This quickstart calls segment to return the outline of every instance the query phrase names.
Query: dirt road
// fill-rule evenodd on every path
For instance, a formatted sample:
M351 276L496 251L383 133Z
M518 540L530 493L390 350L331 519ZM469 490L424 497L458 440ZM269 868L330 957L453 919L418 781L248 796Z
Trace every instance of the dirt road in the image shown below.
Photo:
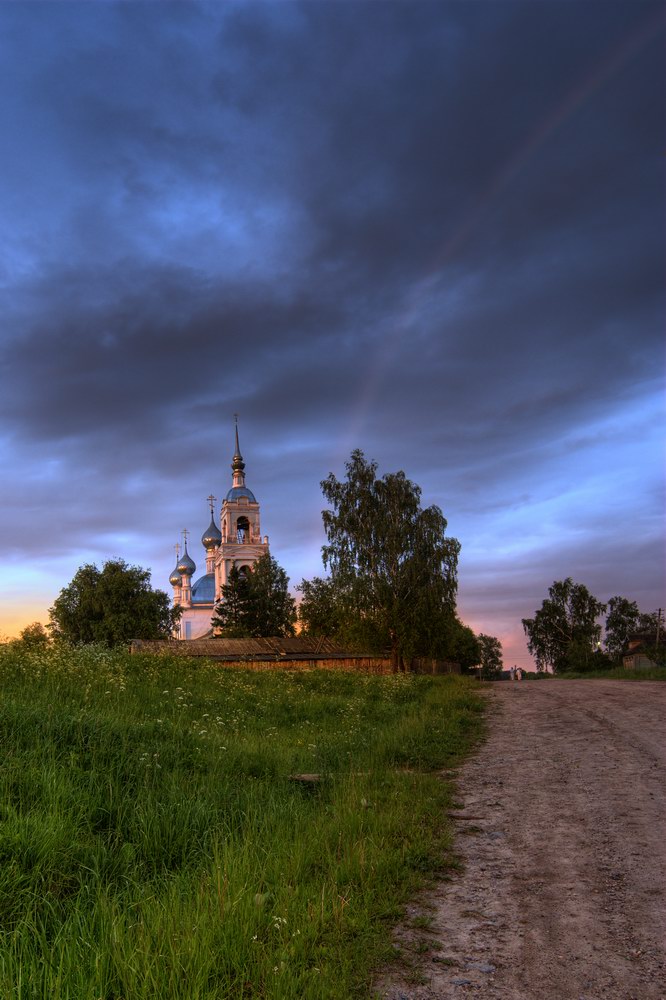
M485 1000L661 1000L666 997L666 684L656 682L558 681L498 683L489 686L489 738L457 774L456 848L465 868L413 907L398 939L414 966L401 981L385 979L377 983L378 995L391 1000L444 1000L468 997Z

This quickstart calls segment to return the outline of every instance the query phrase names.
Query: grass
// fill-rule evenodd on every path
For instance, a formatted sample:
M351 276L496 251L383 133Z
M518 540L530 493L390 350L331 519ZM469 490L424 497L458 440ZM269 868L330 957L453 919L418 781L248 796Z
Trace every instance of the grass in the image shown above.
M473 683L460 678L236 671L189 662L127 656L97 648L27 651L11 644L0 649L0 993L4 1000L255 1000L340 1000L368 996L371 969L392 954L388 930L417 886L452 863L445 810L451 805L450 787L434 772L459 760L481 734L481 702ZM289 779L298 773L318 773L322 780L308 786Z
M612 679L628 681L666 681L666 667L659 667L640 669L628 669L620 666L606 670L583 672L570 672L554 675L555 678L568 679Z

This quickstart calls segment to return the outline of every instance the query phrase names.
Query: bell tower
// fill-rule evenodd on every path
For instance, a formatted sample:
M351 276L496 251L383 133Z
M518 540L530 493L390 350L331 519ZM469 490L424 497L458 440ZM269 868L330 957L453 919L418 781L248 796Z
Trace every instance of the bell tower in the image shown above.
M234 566L240 571L251 568L258 559L269 551L268 536L261 536L260 507L252 491L245 484L245 464L240 451L237 414L235 416L235 450L232 461L232 485L222 504L220 514L221 542L216 550L214 567L215 579L215 602L219 601L222 586L226 584L231 570Z

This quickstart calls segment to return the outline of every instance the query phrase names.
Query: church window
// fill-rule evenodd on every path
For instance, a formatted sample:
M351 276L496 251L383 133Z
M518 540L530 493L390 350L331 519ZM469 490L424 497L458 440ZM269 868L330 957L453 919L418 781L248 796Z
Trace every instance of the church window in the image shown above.
M237 539L238 543L245 543L249 541L250 535L250 525L247 517L244 516L237 519Z

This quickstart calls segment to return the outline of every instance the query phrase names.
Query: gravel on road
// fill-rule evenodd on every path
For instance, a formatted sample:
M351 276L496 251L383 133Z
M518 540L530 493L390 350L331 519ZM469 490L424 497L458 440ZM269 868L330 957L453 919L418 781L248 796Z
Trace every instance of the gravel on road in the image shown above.
M535 682L499 682L487 686L489 738L454 775L459 798L453 811L456 850L464 868L414 902L395 941L411 959L407 971L383 973L375 982L376 995L389 1000L443 1000L472 997L476 1000L666 1000L666 683L560 679Z

